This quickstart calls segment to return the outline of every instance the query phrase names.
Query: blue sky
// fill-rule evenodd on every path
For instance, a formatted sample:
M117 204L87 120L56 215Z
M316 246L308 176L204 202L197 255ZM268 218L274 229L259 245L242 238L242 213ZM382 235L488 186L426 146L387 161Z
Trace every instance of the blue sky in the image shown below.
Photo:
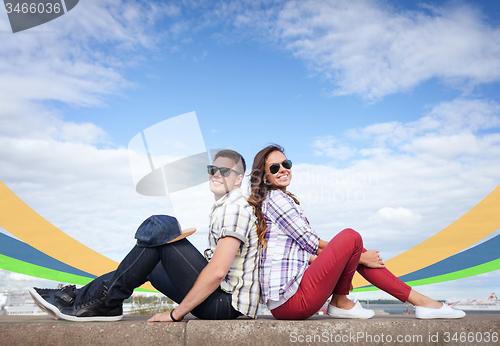
M114 144L125 144L138 128L192 110L196 111L208 146L235 145L241 140L258 148L263 145L261 137L254 134L260 132L266 143L270 141L281 143L301 157L308 157L307 147L293 138L299 136L309 142L318 137L329 135L339 136L347 130L379 122L416 120L424 115L427 108L440 102L453 100L461 96L476 99L495 99L496 89L494 80L484 83L470 81L477 76L460 71L465 67L458 61L457 71L450 71L448 78L441 78L431 61L426 61L421 76L410 76L414 71L406 72L409 86L394 86L395 90L375 91L358 87L355 80L340 81L331 74L362 73L371 69L369 55L364 66L354 71L342 67L343 63L335 62L341 68L326 68L310 60L317 59L315 51L305 52L303 58L298 57L297 49L287 49L288 40L278 37L272 37L259 28L250 28L250 33L231 25L231 12L218 18L222 23L212 19L216 14L210 13L211 8L207 6L197 12L179 6L179 14L160 20L147 30L162 33L152 49L134 46L134 51L111 52L111 56L120 60L120 68L116 69L132 86L121 88L118 96L113 95L104 99L105 107L68 108L64 113L67 119L74 122L90 121L106 129ZM410 16L424 15L429 22L440 16L430 11L429 6L449 6L442 2L434 2L412 6L407 9L390 3L361 2L359 6L367 5L385 13L395 21L409 10L417 11ZM479 22L493 28L498 7L491 1L477 16L484 16L493 20ZM402 58L383 51L373 52L373 47L364 47L356 54L388 55L374 60L392 59L402 62ZM350 84L345 96L331 96L341 83ZM178 34L170 33L180 22L186 27ZM374 76L372 89L378 89L384 83ZM277 1L278 5L268 7L277 11L287 4ZM417 23L415 31L427 29L424 24ZM112 49L108 47L99 47L104 54ZM463 4L480 10L481 6ZM297 120L302 124L299 132L296 125ZM245 127L245 131L233 131L239 127ZM212 24L202 24L210 18ZM118 123L117 118L129 120Z
M0 179L47 219L71 235L100 252L119 260L133 243L133 232L145 215L165 211L164 201L134 195L126 145L141 130L175 116L195 110L207 149L229 147L240 151L250 164L256 152L270 142L281 144L295 165L292 191L297 193L312 224L325 239L348 226L362 232L367 247L379 248L388 259L428 238L458 218L493 190L500 183L500 52L499 5L497 1L470 2L420 1L409 2L356 0L352 1L162 1L84 0L65 16L25 32L11 34L6 12L0 11ZM474 296L480 298L498 289L499 272L421 289L426 293L442 298ZM1 271L0 286L29 287L32 279ZM195 241L202 249L205 235L202 229ZM196 210L197 219L204 220L209 210ZM329 198L337 191L342 198Z

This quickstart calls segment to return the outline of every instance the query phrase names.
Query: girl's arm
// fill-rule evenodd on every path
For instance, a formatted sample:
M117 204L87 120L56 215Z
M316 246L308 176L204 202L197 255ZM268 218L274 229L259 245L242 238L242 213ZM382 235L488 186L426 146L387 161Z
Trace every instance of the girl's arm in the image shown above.
M327 242L323 240L319 239L318 249L317 250L316 255L311 255L310 259L309 260L309 264L311 264L317 257L326 246L327 244L328 246L328 242Z
M328 242L323 240L319 239L318 249L317 251L317 255L319 255L322 250L328 245Z

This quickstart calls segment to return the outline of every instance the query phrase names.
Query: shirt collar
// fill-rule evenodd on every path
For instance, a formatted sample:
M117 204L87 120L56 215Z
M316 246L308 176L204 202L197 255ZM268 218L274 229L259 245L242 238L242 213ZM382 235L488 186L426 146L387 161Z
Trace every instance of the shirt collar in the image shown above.
M242 193L240 188L238 187L239 188L235 188L229 192L221 198L215 202L212 208L212 211L229 201L233 202L242 197Z

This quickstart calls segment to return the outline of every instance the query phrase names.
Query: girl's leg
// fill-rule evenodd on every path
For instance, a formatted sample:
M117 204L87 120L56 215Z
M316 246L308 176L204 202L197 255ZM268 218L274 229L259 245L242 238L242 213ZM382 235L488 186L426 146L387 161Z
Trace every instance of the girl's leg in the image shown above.
M333 292L337 295L347 295L351 286L352 278L357 268L362 250L362 240L360 235L355 231L351 229L345 229L334 237L313 262L304 273L301 282L297 291L286 303L271 311L274 317L278 319L305 319L317 312Z
M414 305L419 306L436 309L441 308L442 304L430 298L415 291L409 286L403 282L393 274L387 268L369 268L360 264L358 267L358 272L368 281L377 287L395 297L401 301L404 302L408 301ZM363 253L367 250L363 249Z
M403 302L407 301L411 291L411 287L405 284L387 269L385 268L370 268L363 265L359 264L357 270L365 279L377 287L393 296ZM363 248L362 253L367 251Z
M348 310L354 307L355 303L351 301L351 300L347 298L347 295L338 295L334 293L331 299L329 304L333 306L341 309Z
M394 296L403 302L408 301L414 305L415 305L415 314L417 318L424 319L444 318L448 319L453 318L461 318L466 315L464 311L454 309L444 304L438 302L413 290L407 285L397 278L388 270L386 268L380 269L369 268L359 264L358 270L367 280L379 288Z
M442 308L443 304L432 299L412 289L409 295L408 300L409 302L415 306L419 306L428 308L437 309Z

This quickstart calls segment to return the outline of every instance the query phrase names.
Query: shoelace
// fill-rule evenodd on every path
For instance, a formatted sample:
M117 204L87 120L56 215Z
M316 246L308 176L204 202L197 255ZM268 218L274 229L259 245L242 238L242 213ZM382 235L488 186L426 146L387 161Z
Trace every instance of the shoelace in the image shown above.
M105 287L100 293L96 293L95 295L88 297L86 301L82 304L76 307L78 308L75 309L79 309L81 308L92 304L96 302L97 301L103 300L106 296L107 295L107 291Z

